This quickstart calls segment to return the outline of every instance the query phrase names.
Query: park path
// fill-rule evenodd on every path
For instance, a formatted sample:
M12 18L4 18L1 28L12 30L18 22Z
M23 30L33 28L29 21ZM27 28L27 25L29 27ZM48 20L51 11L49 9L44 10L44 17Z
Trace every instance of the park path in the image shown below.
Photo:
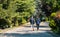
M0 33L0 37L56 37L50 32L52 32L51 29L48 24L50 23L47 22L41 22L40 27L38 32L36 29L36 25L34 28L35 30L33 32L32 29L30 27L30 23L28 23L24 26L23 27L19 27L6 31L2 33Z

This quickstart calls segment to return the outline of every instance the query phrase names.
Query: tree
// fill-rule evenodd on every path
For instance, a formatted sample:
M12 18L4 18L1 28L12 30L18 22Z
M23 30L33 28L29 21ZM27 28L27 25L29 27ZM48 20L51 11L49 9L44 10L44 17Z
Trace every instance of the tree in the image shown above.
M34 12L35 11L35 1L34 0L1 0L1 1L4 1L0 3L0 18L5 20L8 21L9 25L11 27L13 26L13 24L17 22L17 24L15 24L17 26L18 23L18 20L20 20L19 18L24 18L24 20L21 20L24 21L25 19L24 17L28 17L31 16ZM16 18L16 19L15 18ZM14 19L15 19L15 20ZM14 21L14 22L13 22Z
M55 15L58 13L57 11L59 11L59 13L60 13L60 11L58 10L60 10L60 0L44 0L46 1L42 4L46 4L51 8L50 11L51 10L51 13L48 13L50 12L49 9L46 8L44 9L47 9L48 12L47 12L45 10L46 15L47 13L50 14L49 16L50 26L55 33L60 33L60 24L59 26L60 22L60 19L57 17L55 17L59 15ZM47 7L46 5L45 7ZM48 15L47 14L47 16L48 16Z

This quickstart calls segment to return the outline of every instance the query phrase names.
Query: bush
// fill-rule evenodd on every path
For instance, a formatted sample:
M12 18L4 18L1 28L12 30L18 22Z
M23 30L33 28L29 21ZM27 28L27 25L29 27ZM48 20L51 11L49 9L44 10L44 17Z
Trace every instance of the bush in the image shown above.
M20 23L26 23L27 17L24 16L29 16L33 14L35 11L36 6L35 5L35 1L34 0L30 1L32 0L27 1L29 0L3 0L3 2L0 1L0 18L3 18L1 19L0 20L0 26L1 28L5 28L8 27L6 28L16 26L20 25ZM23 18L24 17L26 18Z
M52 31L56 33L60 33L60 19L54 16L56 16L56 13L52 13L50 19L49 18L50 23L49 26L51 27Z
M54 20L50 20L50 22L49 26L53 29L57 28L56 27L56 24Z
M19 25L22 24L22 20L21 16L18 20L18 23Z
M0 19L0 28L3 29L8 28L10 24L9 23L6 19Z
M53 14L52 12L51 17L55 17L56 16L56 12L54 13Z
M27 22L23 17L22 20L22 24L26 23Z

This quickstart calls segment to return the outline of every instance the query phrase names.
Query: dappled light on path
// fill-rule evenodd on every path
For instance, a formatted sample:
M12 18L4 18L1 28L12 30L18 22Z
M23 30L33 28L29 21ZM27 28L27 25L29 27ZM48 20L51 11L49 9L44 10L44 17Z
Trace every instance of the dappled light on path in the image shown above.
M41 23L38 31L37 30L35 25L34 27L34 31L32 31L32 28L31 30L30 25L28 25L21 27L15 28L7 31L3 33L0 33L0 37L56 37L52 34L50 33L52 32L50 27L46 24L47 25L41 25ZM28 24L29 24L29 23L28 22ZM42 24L43 24L43 23L42 22Z

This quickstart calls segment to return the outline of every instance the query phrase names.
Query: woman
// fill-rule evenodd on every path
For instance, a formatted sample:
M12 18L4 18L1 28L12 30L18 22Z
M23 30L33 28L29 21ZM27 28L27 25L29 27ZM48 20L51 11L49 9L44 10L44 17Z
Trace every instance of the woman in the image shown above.
M34 20L33 15L30 19L30 22L32 30L34 31Z

